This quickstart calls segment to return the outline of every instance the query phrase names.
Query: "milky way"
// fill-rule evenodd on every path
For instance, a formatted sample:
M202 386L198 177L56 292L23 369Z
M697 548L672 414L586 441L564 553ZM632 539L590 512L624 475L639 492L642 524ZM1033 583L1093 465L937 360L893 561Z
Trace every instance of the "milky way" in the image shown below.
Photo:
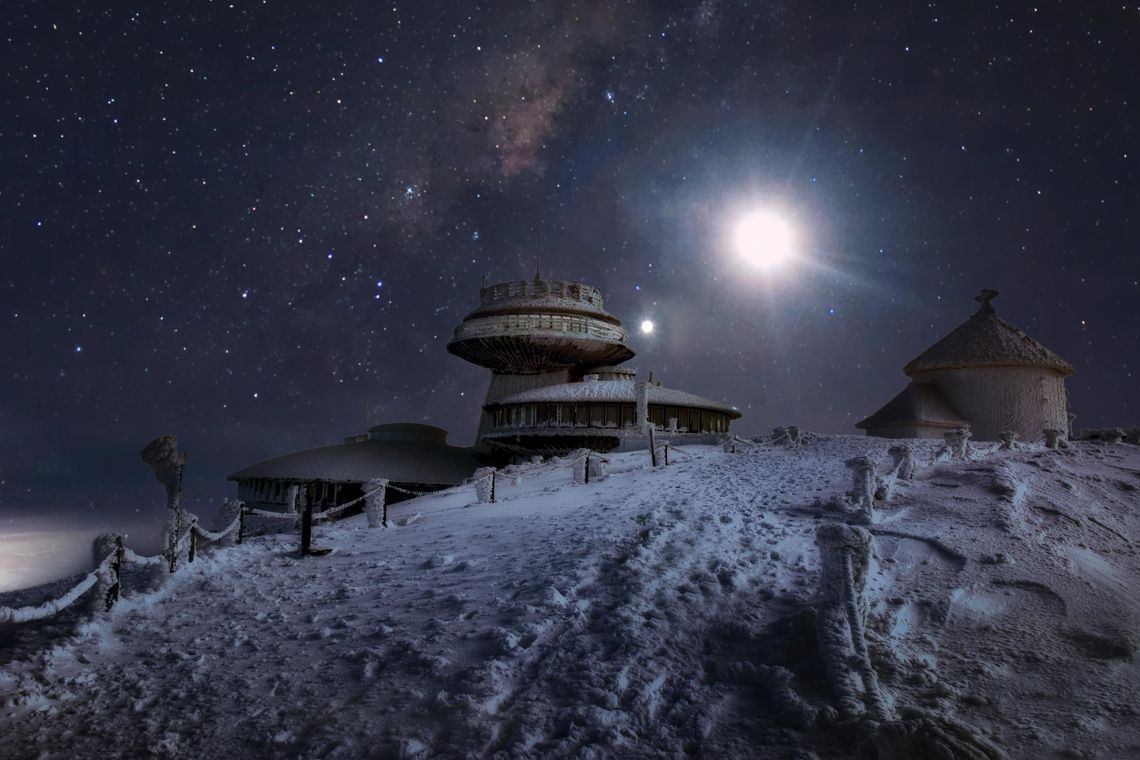
M216 503L227 491L224 475L261 458L337 440L362 428L366 403L373 422L415 419L450 429L452 443L470 444L487 375L444 351L453 326L477 303L479 282L533 277L540 244L543 275L595 284L627 327L652 319L653 333L634 332L634 366L676 386L739 406L744 434L784 424L843 433L898 391L902 365L966 318L981 287L1000 289L997 311L1077 366L1069 390L1078 425L1137 424L1140 269L1134 246L1138 204L1134 63L1140 23L1137 9L970 9L918 3L885 10L825 3L544 2L527 3L360 3L345 10L281 3L12 4L3 16L0 142L0 247L4 263L4 366L0 381L0 509L120 513L163 509L163 496L137 454L155 435L175 432L190 455L185 482L193 504ZM777 274L744 271L727 251L736 219L758 204L776 204L796 219L806 262Z

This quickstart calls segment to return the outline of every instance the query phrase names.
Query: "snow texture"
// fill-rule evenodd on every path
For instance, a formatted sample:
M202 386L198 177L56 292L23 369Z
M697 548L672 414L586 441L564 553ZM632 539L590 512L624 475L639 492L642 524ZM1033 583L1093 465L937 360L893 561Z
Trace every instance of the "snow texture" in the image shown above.
M296 532L254 537L234 547L201 546L196 560L171 576L164 566L124 565L121 602L99 615L77 603L41 621L0 625L0 730L4 758L125 757L499 757L998 758L1125 758L1140 755L1140 606L1134 593L1140 578L1140 446L1078 441L1059 451L1028 443L1017 450L977 449L965 460L938 460L940 441L912 441L913 478L896 480L890 501L877 501L873 523L852 527L835 507L851 483L846 461L863 455L890 473L892 440L803 434L801 445L741 444L733 455L716 446L671 449L669 466L650 470L647 451L609 455L609 477L574 486L570 459L503 470L495 503L478 505L473 485L390 505L390 530L368 530L365 515L317 525L314 540L335 550L330 556L300 558ZM75 587L79 578L0 596L7 607L38 605Z

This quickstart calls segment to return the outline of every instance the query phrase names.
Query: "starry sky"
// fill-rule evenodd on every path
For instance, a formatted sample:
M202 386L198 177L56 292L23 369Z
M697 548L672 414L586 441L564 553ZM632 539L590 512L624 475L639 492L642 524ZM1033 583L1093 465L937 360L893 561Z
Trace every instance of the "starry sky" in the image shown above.
M215 504L232 491L224 475L265 457L335 441L362 428L366 403L373 422L420 421L448 428L453 444L471 444L488 373L445 352L452 329L477 303L479 283L533 277L541 238L543 275L595 284L628 327L652 318L654 334L633 336L634 366L667 384L739 406L745 435L786 423L821 432L846 432L903 388L902 365L977 310L972 298L983 286L1000 290L997 311L1077 366L1069 385L1077 426L1139 423L1140 283L1136 60L1140 15L1136 5L899 3L566 1L409 3L155 2L126 4L23 2L4 5L0 79L0 241L4 362L0 379L0 512L124 517L164 513L163 491L137 454L153 436L175 432L189 455L185 485L191 507ZM794 224L800 256L790 265L763 272L740 265L730 235L739 216L758 206L776 209Z

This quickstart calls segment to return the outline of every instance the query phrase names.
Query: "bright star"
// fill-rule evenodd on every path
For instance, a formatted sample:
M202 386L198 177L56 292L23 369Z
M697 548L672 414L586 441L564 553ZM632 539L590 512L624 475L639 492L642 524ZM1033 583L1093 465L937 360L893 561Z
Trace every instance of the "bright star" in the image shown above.
M653 332L655 327L654 322L650 320L643 320L640 325L640 329L643 334L649 334Z
M786 219L769 209L758 209L747 214L735 227L734 241L735 247L741 258L753 266L766 269L779 265L795 256L795 237L793 229Z

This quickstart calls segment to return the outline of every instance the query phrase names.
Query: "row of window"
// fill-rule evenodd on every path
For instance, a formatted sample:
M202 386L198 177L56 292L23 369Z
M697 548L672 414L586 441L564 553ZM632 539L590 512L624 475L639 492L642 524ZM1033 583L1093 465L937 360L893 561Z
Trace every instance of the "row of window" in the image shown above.
M548 403L544 404L521 404L499 407L494 410L493 418L494 428L561 427L579 427L612 428L635 426L636 416L635 405L631 403ZM714 411L649 404L649 419L659 429L685 431L698 432L727 432L729 425L728 415Z
M540 315L507 315L500 318L500 325L503 330L520 329L541 329L583 333L590 333L590 323L585 319L578 317L556 314L542 314Z

